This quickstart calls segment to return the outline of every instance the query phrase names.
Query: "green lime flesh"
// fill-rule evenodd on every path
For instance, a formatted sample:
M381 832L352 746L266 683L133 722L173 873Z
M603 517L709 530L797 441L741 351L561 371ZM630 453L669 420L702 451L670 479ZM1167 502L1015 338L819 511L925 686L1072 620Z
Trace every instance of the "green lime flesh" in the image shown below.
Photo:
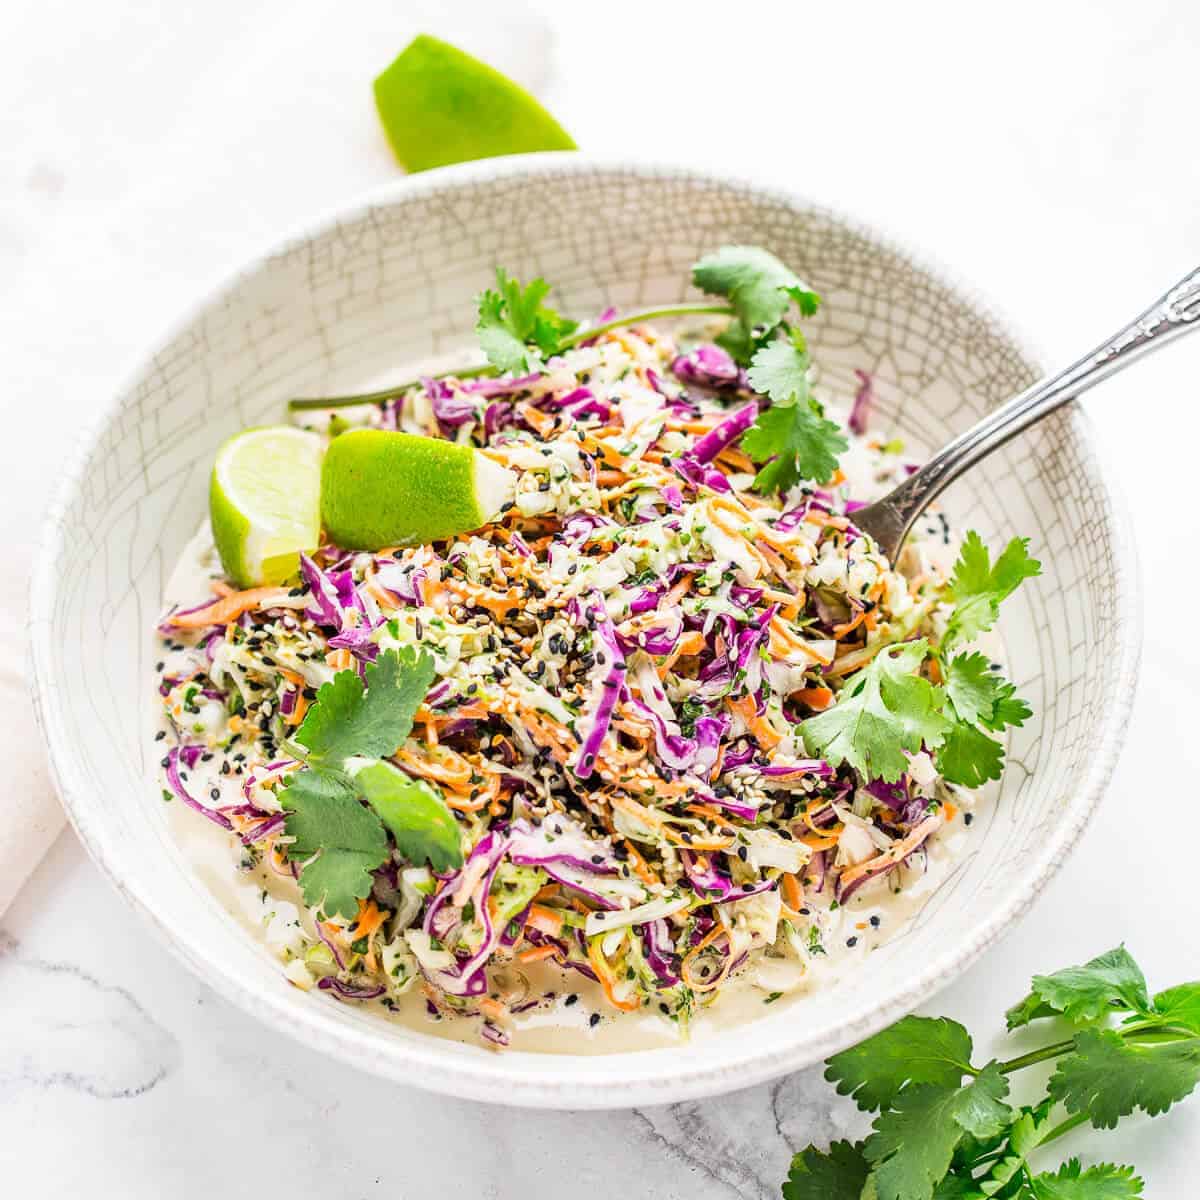
M209 502L211 532L226 575L240 587L282 583L297 573L299 552L315 550L320 540L319 504L322 442L319 436L287 426L246 430L225 441L218 451L210 479Z

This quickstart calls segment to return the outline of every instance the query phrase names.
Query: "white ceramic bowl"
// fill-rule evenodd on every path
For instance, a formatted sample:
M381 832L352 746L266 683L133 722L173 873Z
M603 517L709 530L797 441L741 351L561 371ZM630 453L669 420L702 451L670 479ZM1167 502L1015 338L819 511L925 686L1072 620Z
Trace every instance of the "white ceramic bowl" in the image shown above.
M727 241L764 244L806 276L826 300L809 333L825 377L852 387L855 367L873 371L881 397L878 424L930 450L1031 381L1039 371L1021 342L976 301L889 239L802 199L703 172L631 166L552 154L480 163L405 179L294 236L226 281L149 348L69 464L48 522L32 589L32 647L38 707L58 784L75 829L97 862L179 958L221 994L308 1045L399 1081L481 1100L564 1107L610 1107L678 1100L745 1086L815 1062L898 1018L951 979L1017 920L1078 838L1109 778L1126 722L1141 644L1134 553L1119 505L1101 471L1083 413L1067 409L986 462L947 498L954 515L995 539L1028 534L1046 573L1007 604L1003 623L1013 674L1037 715L1014 736L1003 788L989 825L907 933L878 951L846 983L793 1004L766 1007L754 1022L677 1047L605 1056L496 1053L391 1025L326 997L297 991L190 874L166 832L149 729L153 625L166 575L205 512L207 477L217 444L243 426L280 420L285 397L347 391L397 365L472 344L473 298L501 263L523 278L544 274L570 314L680 300L696 257Z

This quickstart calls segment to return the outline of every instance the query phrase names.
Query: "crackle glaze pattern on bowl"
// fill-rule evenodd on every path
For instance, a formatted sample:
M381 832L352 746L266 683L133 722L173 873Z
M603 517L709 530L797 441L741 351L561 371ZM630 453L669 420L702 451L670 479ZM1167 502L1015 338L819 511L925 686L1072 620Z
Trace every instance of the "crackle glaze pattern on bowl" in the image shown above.
M950 512L996 540L1028 534L1046 573L1006 605L1004 631L1013 676L1036 710L1034 720L1013 735L1008 770L988 827L906 933L867 958L862 969L828 991L693 1044L605 1056L505 1053L438 1039L296 989L185 868L164 822L148 715L153 624L168 573L205 512L207 476L217 444L240 427L279 420L287 396L347 391L393 367L472 344L473 303L496 264L553 281L563 309L573 314L683 300L692 261L723 242L762 243L805 275L826 300L808 331L825 378L851 389L856 367L876 375L880 429L896 430L916 451L932 449L1039 374L1025 349L988 311L888 239L798 198L702 172L604 163L571 154L471 164L403 181L295 237L200 302L135 368L71 464L50 515L33 584L31 634L37 703L57 780L71 820L94 858L179 957L221 994L316 1049L397 1080L479 1100L564 1107L614 1107L682 1099L742 1087L815 1062L899 1017L956 975L1019 917L1079 836L1106 784L1120 744L1136 670L1140 634L1134 556L1120 508L1103 476L1082 413L1067 409L993 456L947 496Z

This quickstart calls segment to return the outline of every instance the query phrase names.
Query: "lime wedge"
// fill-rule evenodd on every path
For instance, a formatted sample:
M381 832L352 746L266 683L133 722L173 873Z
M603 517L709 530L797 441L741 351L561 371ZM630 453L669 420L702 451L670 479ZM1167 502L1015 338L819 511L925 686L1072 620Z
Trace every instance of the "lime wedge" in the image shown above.
M494 69L446 42L424 34L418 35L374 81L375 102L386 134L400 164L411 172L483 158L547 150L575 150L575 142L530 94Z
M316 549L320 536L319 506L322 445L320 436L288 426L245 430L226 441L218 451L210 482L210 519L214 539L225 573L240 587L282 583L297 572L299 551Z
M473 530L494 519L514 493L515 475L471 448L438 439L382 430L354 430L334 438L327 451L321 477L321 513L327 535L336 545L349 549L376 550L391 546L421 544Z

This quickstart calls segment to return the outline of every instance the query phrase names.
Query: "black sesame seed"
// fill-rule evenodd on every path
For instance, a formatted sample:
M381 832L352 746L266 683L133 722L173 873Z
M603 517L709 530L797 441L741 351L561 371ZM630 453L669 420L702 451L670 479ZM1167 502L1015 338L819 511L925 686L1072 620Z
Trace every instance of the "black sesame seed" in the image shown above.
M857 944L858 938L855 936L850 936L846 941L846 945L852 948Z
M589 1026L593 1028L600 1023L601 1018L600 1014L593 1012L589 1017Z
M573 1006L578 1000L578 995L573 993L568 995L564 999L564 1006Z
M210 791L210 795L213 800L219 800L221 796L219 788L213 787Z
M166 735L166 730L159 730L155 735L155 740L160 741L164 739Z
M872 915L869 919L870 925L874 928L878 928L881 923L881 918L877 915Z

